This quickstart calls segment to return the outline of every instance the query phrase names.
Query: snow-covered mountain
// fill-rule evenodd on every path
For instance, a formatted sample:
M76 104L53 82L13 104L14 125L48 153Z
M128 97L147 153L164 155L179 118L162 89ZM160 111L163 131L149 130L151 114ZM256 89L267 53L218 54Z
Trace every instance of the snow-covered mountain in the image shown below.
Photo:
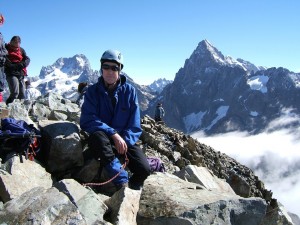
M77 91L78 84L83 81L90 83L96 82L100 72L91 70L90 64L87 58L83 54L79 54L69 58L61 58L57 60L54 64L50 66L42 67L40 72L39 79L33 79L37 81L32 82L32 86L33 86L40 90L43 95L50 92L55 92L60 94L64 97L72 100L76 99L78 94Z
M166 86L169 84L170 84L174 81L168 80L165 79L165 78L161 78L157 80L156 80L151 84L148 86L155 92L161 93L161 92L164 88Z
M100 75L99 71L92 70L89 61L84 54L78 54L74 56L69 58L60 58L52 65L47 66L42 68L38 77L31 77L32 83L31 81L32 86L40 90L43 95L44 95L50 92L60 93L64 98L69 99L73 101L77 99L78 95L77 90L79 82L87 82L91 84L97 82ZM149 101L155 97L155 93L147 86L142 86L135 83L126 73L122 72L128 79L128 82L132 84L136 88L141 109L144 110L148 107Z
M183 66L177 73L173 82L162 79L157 80L150 86L138 85L125 73L129 82L136 87L141 108L142 115L147 114L153 117L157 101L162 102L166 113L165 121L167 125L187 133L203 130L207 134L222 133L236 130L257 133L266 128L271 121L283 115L300 115L299 99L300 95L300 75L283 68L268 68L257 66L245 60L225 56L207 40L202 40ZM58 92L66 98L73 100L77 98L77 87L79 82L86 81L94 84L100 76L99 71L93 71L87 58L82 53L69 58L60 58L52 65L43 67L38 78L32 78L32 85L40 90L44 94L51 92ZM298 124L297 120L287 122L286 126L294 126ZM279 125L273 126L276 130Z
M152 115L157 101L163 102L166 114L165 121L168 126L190 133L201 130L208 134L223 133L233 131L246 131L252 133L257 133L268 127L269 123L275 119L288 114L300 115L300 103L299 99L300 95L300 74L295 73L283 68L270 68L258 67L251 63L241 59L236 60L231 57L226 57L206 40L202 40L199 44L190 57L185 62L184 67L179 69L173 83L167 86L151 103L148 109L143 113ZM299 121L295 120L287 122L284 126L299 126Z
M245 60L238 58L240 59L235 59L229 56L225 56L207 40L203 40L203 41L199 43L198 47L196 49L193 53L189 61L191 63L196 63L197 65L198 60L202 58L207 60L207 62L203 61L209 65L212 64L217 64L221 66L238 67L239 67L246 71L251 71L255 72L259 70L264 69L264 67L258 67L251 63Z

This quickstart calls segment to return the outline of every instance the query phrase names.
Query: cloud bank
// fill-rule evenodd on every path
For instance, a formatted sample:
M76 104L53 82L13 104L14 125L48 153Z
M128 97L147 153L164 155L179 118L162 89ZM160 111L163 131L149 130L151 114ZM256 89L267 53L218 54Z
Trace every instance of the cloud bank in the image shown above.
M222 152L235 159L240 163L252 169L257 176L264 182L266 189L273 191L273 198L276 198L279 202L283 204L287 211L294 213L300 216L300 209L299 205L300 199L300 140L299 136L300 132L300 128L297 129L284 129L271 132L264 132L260 134L250 136L246 133L240 132L236 132L212 136L207 137L200 132L193 134L192 137L197 139L200 142L210 146L216 150Z

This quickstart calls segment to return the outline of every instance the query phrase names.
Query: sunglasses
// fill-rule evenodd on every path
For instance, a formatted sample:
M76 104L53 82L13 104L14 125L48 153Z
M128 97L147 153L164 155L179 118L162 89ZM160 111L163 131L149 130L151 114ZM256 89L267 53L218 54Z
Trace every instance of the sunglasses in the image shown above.
M120 71L120 68L119 67L114 65L112 66L111 66L107 64L103 64L101 68L105 70L107 70L112 69L110 70L117 72L115 71Z

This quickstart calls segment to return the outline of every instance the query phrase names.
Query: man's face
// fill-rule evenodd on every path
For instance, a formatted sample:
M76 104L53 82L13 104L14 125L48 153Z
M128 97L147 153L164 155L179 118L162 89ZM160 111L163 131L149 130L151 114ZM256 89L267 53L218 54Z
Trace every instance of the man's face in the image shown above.
M119 78L119 76L120 68L118 64L111 62L104 62L102 65L101 70L102 68L102 75L104 80L107 84L111 85L115 83L116 83Z

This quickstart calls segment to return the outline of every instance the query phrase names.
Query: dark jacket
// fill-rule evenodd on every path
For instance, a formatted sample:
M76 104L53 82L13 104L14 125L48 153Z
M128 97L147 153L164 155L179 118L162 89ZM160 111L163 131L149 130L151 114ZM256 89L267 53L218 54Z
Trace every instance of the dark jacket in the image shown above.
M84 87L81 91L76 101L76 104L81 107L83 103L84 99L84 97L85 93L88 88L88 85Z
M4 40L2 35L0 32L0 66L1 68L4 64L6 56L8 53L6 49Z
M113 94L113 97L116 103L114 108L113 106L112 99L104 86L104 82L101 76L96 84L89 86L85 94L83 104L81 110L80 125L83 130L91 134L97 131L103 131L109 137L117 132L125 141L128 146L133 146L138 140L142 132L140 121L140 113L136 90L132 85L126 82L126 78L124 75L120 75L120 82Z
M5 44L6 50L7 48L8 54L7 59L5 63L5 72L7 76L18 76L16 77L23 76L27 76L27 72L26 68L29 64L30 63L30 59L27 55L25 51L22 47L20 47L19 52L15 52L10 45L11 44Z
M164 117L165 113L164 108L163 110L162 106L157 106L155 112L155 119L162 119Z
M7 53L8 53L5 47L5 43L2 35L0 31L0 91L1 93L4 89L5 77L4 70L4 66L6 58Z

